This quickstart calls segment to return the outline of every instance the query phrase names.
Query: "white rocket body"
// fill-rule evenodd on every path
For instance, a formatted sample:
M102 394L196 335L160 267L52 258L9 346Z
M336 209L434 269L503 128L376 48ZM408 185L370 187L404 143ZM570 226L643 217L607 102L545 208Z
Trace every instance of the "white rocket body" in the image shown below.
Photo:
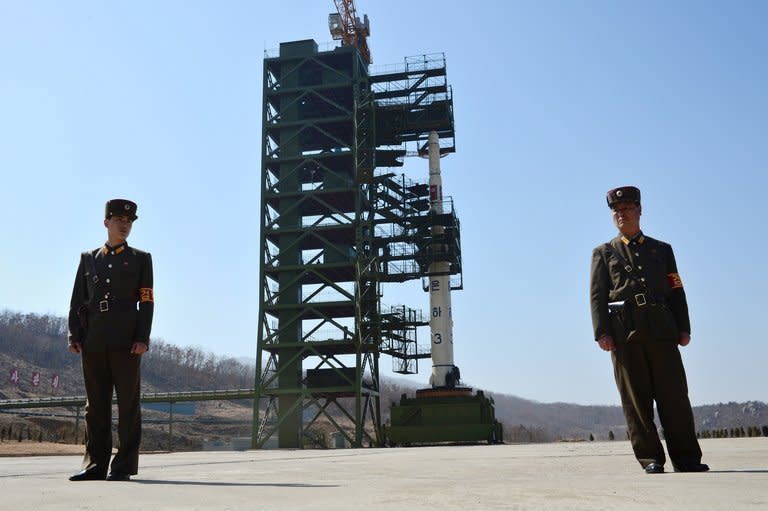
M429 383L433 387L452 387L456 382L452 379L456 373L453 355L453 325L451 305L450 274L450 264L447 260L430 263L428 269L429 279L431 348L432 370ZM429 133L428 144L429 170L430 211L435 214L443 214L442 183L440 165L440 151L437 133L433 131ZM444 227L440 225L432 225L431 230L432 236L444 233Z

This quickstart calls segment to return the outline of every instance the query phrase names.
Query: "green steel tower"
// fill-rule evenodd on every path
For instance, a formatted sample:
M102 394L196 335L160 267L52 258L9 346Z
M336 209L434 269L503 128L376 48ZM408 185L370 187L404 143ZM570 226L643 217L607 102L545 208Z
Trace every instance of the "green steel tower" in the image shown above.
M381 283L424 278L429 260L429 226L436 221L428 212L428 188L391 173L375 173L375 167L400 167L410 142L421 152L430 130L439 132L442 152L454 151L452 99L445 77L445 59L425 56L405 61L400 69L372 76L357 47L347 45L321 52L313 39L280 44L279 54L264 59L263 127L261 163L260 290L253 446L259 448L276 435L278 448L296 448L328 442L320 433L320 424L334 428L350 446L380 445L382 431L379 386L379 355L391 354L395 372L416 373L418 360L430 355L416 346L416 328L426 323L419 312L403 306L381 311ZM461 275L458 222L451 208L440 220L454 234L451 253L453 275Z

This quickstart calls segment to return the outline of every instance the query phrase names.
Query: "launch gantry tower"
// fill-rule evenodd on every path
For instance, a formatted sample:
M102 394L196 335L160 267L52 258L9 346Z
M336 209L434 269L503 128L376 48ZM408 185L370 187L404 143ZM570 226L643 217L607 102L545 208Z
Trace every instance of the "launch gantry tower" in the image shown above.
M416 373L419 358L429 358L429 350L418 349L416 328L428 323L419 311L404 306L382 307L382 284L423 278L432 259L448 260L456 287L461 285L460 225L449 200L439 219L429 213L429 188L392 173L375 169L402 167L404 157L424 150L429 131L439 133L442 154L455 151L452 94L447 81L444 55L436 55L405 59L403 65L379 74L370 74L368 62L358 47L350 44L322 52L313 39L281 43L278 55L265 56L262 131L260 263L257 368L255 391L253 447L261 447L276 435L278 447L294 448L329 442L320 423L328 424L350 446L378 445L381 441L380 354L392 355L395 372ZM441 252L434 250L429 228L437 221L445 226Z

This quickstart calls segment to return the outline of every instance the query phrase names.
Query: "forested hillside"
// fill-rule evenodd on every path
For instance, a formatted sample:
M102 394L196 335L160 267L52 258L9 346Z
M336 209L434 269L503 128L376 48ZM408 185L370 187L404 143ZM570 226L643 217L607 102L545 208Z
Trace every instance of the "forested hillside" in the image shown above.
M66 351L66 320L59 317L3 311L0 315L0 399L32 397L84 395L79 357ZM506 441L529 442L625 438L626 429L620 406L587 406L564 403L540 403L513 396L485 390L494 399L497 419L503 423ZM147 392L168 392L198 390L219 390L252 388L254 379L254 366L193 347L180 347L155 338L142 363L142 391ZM694 411L699 432L704 436L753 436L766 430L768 422L768 406L759 400L745 403L722 403L696 407ZM206 420L210 423L238 423L232 434L248 434L251 402L240 401L226 406L221 403L197 405L197 410L210 414ZM403 393L412 394L416 387L396 379L383 379L382 384L382 415L386 420L390 403L398 400Z
M3 311L0 315L0 389L0 395L9 398L54 395L78 395L83 393L82 377L80 371L80 356L67 352L66 319L46 315L24 314ZM142 359L142 383L144 392L161 392L215 389L235 389L253 387L254 368L233 358L221 357L194 347L182 348L153 338L150 351ZM11 381L11 371L17 371L18 381ZM32 379L38 374L37 383Z

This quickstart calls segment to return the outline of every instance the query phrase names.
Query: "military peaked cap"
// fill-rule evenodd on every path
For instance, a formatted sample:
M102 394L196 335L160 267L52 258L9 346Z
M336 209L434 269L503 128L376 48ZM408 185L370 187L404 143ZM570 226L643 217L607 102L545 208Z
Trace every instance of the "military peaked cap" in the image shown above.
M641 201L641 194L639 189L633 186L624 186L609 190L607 193L607 202L609 207L613 207L614 204L622 202L633 202L640 205Z
M105 218L108 219L112 216L116 215L119 216L127 216L133 220L138 218L136 214L137 208L137 204L129 200L121 199L114 199L107 201L105 209Z

